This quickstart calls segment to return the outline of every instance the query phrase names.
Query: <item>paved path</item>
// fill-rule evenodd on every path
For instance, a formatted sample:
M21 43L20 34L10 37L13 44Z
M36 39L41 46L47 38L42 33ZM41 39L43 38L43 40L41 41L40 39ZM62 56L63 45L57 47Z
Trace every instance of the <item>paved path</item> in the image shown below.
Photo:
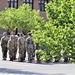
M75 64L67 63L48 63L36 64L35 62L31 63L21 62L14 61L12 62L8 60L10 58L8 57L7 61L3 61L1 58L2 54L1 53L1 48L0 50L0 75L75 75Z

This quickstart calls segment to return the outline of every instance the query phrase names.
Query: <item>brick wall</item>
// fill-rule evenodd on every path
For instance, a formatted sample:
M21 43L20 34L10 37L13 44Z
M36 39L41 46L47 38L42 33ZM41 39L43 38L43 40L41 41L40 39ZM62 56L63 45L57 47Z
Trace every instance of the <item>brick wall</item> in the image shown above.
M5 9L6 6L7 8L7 0L0 0L0 11Z

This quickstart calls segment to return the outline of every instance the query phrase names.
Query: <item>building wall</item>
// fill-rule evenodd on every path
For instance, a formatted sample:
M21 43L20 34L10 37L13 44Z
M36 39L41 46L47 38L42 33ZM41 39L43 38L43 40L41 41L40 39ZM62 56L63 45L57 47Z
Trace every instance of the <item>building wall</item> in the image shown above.
M4 8L8 6L8 0L0 0L0 11L6 9ZM38 1L40 0L34 0L33 9L39 10L38 9ZM43 19L47 19L46 14L46 12L44 11L40 11L40 15L43 17L45 18ZM23 0L18 0L18 7L23 4ZM50 1L52 0L48 0Z
M34 0L34 9L37 9L38 11L38 0Z
M0 0L0 11L6 8L4 7L7 7L7 0Z
M45 11L41 11L40 13L41 17L42 17L47 21L46 11L45 13ZM49 3L51 0L48 0Z
M43 17L46 21L47 19L46 12L44 11L40 11L40 13L41 17ZM38 1L40 0L34 0L34 9L37 9L38 11ZM50 2L52 0L47 0Z
M23 0L18 0L18 7L23 4Z

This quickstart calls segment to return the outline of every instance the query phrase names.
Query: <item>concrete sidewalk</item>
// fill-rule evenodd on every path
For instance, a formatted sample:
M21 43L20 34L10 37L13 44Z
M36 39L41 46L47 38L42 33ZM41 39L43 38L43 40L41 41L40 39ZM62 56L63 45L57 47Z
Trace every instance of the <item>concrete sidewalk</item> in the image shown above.
M52 62L48 63L36 64L35 62L31 63L21 62L13 61L9 61L9 55L6 61L3 61L2 59L1 46L0 48L0 75L75 75L75 64L67 63L50 63Z

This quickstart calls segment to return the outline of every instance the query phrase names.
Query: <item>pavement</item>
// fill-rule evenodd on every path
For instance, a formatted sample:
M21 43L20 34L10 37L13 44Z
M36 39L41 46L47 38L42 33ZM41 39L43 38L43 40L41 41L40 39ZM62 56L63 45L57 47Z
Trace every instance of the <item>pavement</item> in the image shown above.
M75 75L75 64L67 63L51 63L53 62L48 63L42 62L41 64L37 64L34 60L33 63L28 63L24 61L24 62L13 61L9 61L9 54L6 61L3 61L2 58L1 46L0 48L0 75ZM17 52L17 56L18 58L18 54ZM27 61L27 58L26 59Z

